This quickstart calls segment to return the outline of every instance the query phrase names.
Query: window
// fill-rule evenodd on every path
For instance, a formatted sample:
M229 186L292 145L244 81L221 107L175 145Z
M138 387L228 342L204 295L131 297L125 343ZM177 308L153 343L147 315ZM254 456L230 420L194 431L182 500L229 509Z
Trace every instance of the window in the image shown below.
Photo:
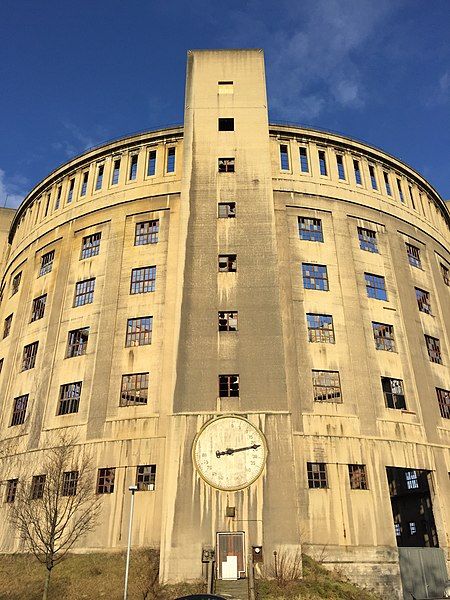
M222 202L218 204L218 218L235 218L236 216L236 203L234 202Z
M396 522L394 523L395 529L395 535L400 538L402 531L400 523Z
M218 313L218 331L238 331L238 311L223 311Z
M413 188L409 185L408 187L410 199L412 204L413 209L416 210L415 202L414 199L412 189Z
M44 315L45 309L46 304L47 294L42 295L34 299L33 298L32 309L31 322L41 319Z
M113 170L111 184L114 185L118 184L120 172L121 159L119 158L120 159L115 159L113 163Z
M368 297L374 299L387 301L387 294L385 282L385 277L367 273L365 273L366 289Z
M322 223L321 219L310 218L306 217L298 217L298 223L299 235L300 239L308 241L323 242L323 236Z
M167 173L171 173L175 172L175 151L176 151L175 147L169 147L167 151L167 164L166 169Z
M419 311L424 312L431 315L432 313L431 309L430 296L429 292L426 291L419 288L415 288L415 292L418 305Z
M95 282L95 277L90 279L84 280L76 283L75 290L75 294L73 307L77 307L94 302L93 301Z
M330 343L335 343L333 324L333 319L331 315L313 314L307 314L308 338L309 342Z
M32 343L25 346L23 351L22 366L22 371L28 370L35 367L36 358L38 347L39 342L37 341Z
M450 419L450 391L444 389L436 388L437 395L440 412L441 416L444 418Z
M100 190L102 187L103 178L104 170L104 165L102 164L97 167L97 177L96 179L95 190Z
M395 352L396 351L393 326L392 325L375 322L372 322L372 326L375 342L375 346L377 350L382 350Z
M384 171L383 174L385 186L386 191L387 195L392 196L392 192L389 180L389 176L388 172Z
M41 259L41 265L40 267L39 276L42 276L52 271L53 263L55 254L55 250L53 250L43 255Z
M326 465L325 463L315 463L307 462L307 469L308 485L310 489L319 488L327 488L328 486L327 480Z
M18 479L17 478L15 479L11 479L6 481L6 489L5 502L8 503L12 503L15 501L18 483Z
M127 374L122 376L120 406L126 406L147 404L148 396L149 372L143 373Z
M133 154L130 158L129 175L129 180L135 180L137 176L138 156L137 154Z
M289 161L288 146L286 145L281 144L279 148L280 150L280 162L281 170L289 170Z
M48 195L47 193L46 206L45 204L44 218L47 217L50 205L51 196L50 192Z
M158 242L159 224L159 220L152 220L150 221L142 222L136 224L135 237L135 241L134 245L144 245L156 243Z
M77 382L61 385L60 390L60 394L58 412L58 416L78 412L82 386L82 382Z
M307 148L305 147L299 147L300 167L301 172L304 173L308 173L309 171L309 165L307 152Z
M442 358L440 346L440 340L434 337L428 335L424 335L430 361L438 364L442 364Z
M440 266L443 279L445 285L450 286L450 272L449 270L444 264L440 263Z
M5 318L4 323L4 327L3 338L5 338L9 335L11 327L12 322L13 314L12 314Z
M369 172L372 188L372 189L377 190L378 190L378 187L375 172L375 168L374 166L369 164L368 166L369 168Z
M362 185L362 178L361 173L360 164L358 160L354 159L353 161L353 165L355 177L356 184L361 185Z
M399 379L390 378L386 377L381 377L382 387L386 405L388 408L397 409L401 409L406 410L405 396L404 393L403 381Z
M320 174L324 176L327 176L327 171L326 158L325 151L319 149L318 154L319 160Z
M237 272L237 255L235 254L225 255L218 255L218 268L219 272Z
M218 121L218 130L221 131L234 131L234 118L219 118Z
M233 81L219 81L218 84L218 93L221 94L233 94L234 90Z
M366 469L365 465L349 464L348 467L349 470L350 488L356 490L368 490L367 484Z
M80 260L86 259L99 254L101 238L101 232L93 234L83 237L82 243Z
M114 492L115 468L101 468L98 470L97 487L97 494L110 494Z
M239 374L223 374L219 376L219 397L239 397Z
M343 156L338 154L337 156L336 154L336 159L338 172L338 176L340 180L346 180L345 171L343 159Z
M88 340L89 334L89 327L77 329L68 332L68 342L66 354L67 358L79 356L86 354Z
M414 535L417 531L416 525L415 522L409 522L410 535Z
M23 272L20 272L14 276L11 283L11 296L15 295L18 292L20 284L22 273Z
M156 172L156 150L150 150L148 154L147 175L150 176L154 176Z
M419 487L417 473L414 469L410 471L405 471L405 478L407 489L418 489Z
M131 281L130 294L137 294L151 292L155 291L156 273L156 266L149 266L140 268L132 269L131 276Z
M137 467L136 472L136 484L139 491L155 491L156 471L156 465L141 465Z
M58 186L57 190L57 194L56 198L55 205L54 209L56 210L59 208L60 204L61 197L62 191L62 186Z
M128 319L127 324L126 341L125 346L128 347L146 345L151 344L152 334L152 323L153 317L149 315L148 317L144 317L132 319Z
M25 421L27 407L29 395L22 395L14 398L13 411L10 426L15 426L23 424Z
M404 203L404 197L401 184L401 180L397 178L396 180L397 184L398 194L399 192L399 197L402 203Z
M4 358L1 358L0 361L0 373L1 373L3 368Z
M313 289L325 291L329 290L328 284L327 267L324 265L318 265L314 264L302 263L303 284L305 289Z
M421 268L420 252L419 248L416 247L408 243L405 243L406 247L408 259L409 263L413 266L418 267L416 268Z
M62 496L75 496L77 492L77 487L79 476L79 471L69 471L63 473Z
M67 199L67 203L71 203L72 199L73 199L73 195L75 180L73 177L69 182L69 185Z
M376 232L372 230L366 229L358 226L357 230L361 249L369 252L378 253L378 248L377 243Z
M235 172L235 158L231 157L227 158L219 158L218 161L218 171L219 173L230 172Z
M326 371L312 370L312 381L313 385L314 401L319 402L342 402L342 396L340 383L339 372L335 371Z
M31 487L30 494L30 499L32 500L43 499L46 477L45 473L41 475L36 475L32 477Z
M87 171L83 173L82 183L80 192L80 196L85 196L87 192L88 177L89 173Z

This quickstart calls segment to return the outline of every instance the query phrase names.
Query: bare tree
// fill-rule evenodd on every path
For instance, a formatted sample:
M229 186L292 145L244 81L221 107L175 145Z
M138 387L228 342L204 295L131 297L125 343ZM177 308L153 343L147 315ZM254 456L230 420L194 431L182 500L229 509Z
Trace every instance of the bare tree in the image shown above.
M90 457L83 453L77 453L76 439L64 433L54 446L47 450L40 475L36 475L29 479L21 479L14 502L10 506L10 520L20 534L25 550L32 552L39 562L45 565L47 571L42 599L47 600L51 573L52 569L66 557L67 553L82 535L96 527L100 506L100 500L95 490Z

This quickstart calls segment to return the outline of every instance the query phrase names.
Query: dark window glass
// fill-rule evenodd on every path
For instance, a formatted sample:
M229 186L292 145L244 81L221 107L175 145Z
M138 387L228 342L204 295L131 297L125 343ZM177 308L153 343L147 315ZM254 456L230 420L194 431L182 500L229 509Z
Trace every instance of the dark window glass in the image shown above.
M383 173L386 191L387 195L392 196L392 192L389 180L389 175L385 170Z
M80 196L85 196L87 192L88 176L88 172L84 172L83 175L82 183L81 187Z
M432 313L431 309L430 294L426 291L419 288L415 288L415 292L418 305L419 311L424 312L431 315Z
M306 173L309 172L309 165L307 151L306 147L299 147L300 167L302 173Z
M346 179L345 172L344 164L342 155L336 155L337 166L338 172L338 176L340 180L344 180Z
M393 326L392 325L375 322L372 322L372 326L375 343L376 350L396 351Z
M12 314L5 318L4 323L4 327L3 338L5 338L9 335L11 328L13 314Z
M349 474L350 484L351 489L360 490L368 490L367 484L366 469L365 465L349 464L348 466L349 470Z
M308 484L309 488L327 488L328 486L327 480L326 465L325 463L315 463L307 462L307 468Z
M122 376L121 391L120 406L125 406L147 404L148 398L149 373L136 373L134 374L127 374Z
M22 273L23 272L20 272L14 276L12 280L11 287L11 296L15 295L18 292L20 284Z
M441 416L444 418L450 419L450 391L444 389L436 388L437 395L440 412Z
M376 232L371 230L359 227L357 229L361 249L369 252L378 253L378 248L377 243Z
M219 173L230 172L235 172L235 158L231 157L227 158L219 158L218 161L218 171Z
M175 172L175 154L176 150L175 147L169 147L167 153L167 173L171 173Z
M408 259L409 263L413 266L418 267L416 268L421 268L420 252L419 248L416 247L408 243L406 243L406 247Z
M25 421L26 413L29 395L27 393L26 395L22 395L18 397L14 398L13 411L11 421L11 426L22 425Z
M83 238L82 243L81 253L80 260L86 259L99 254L101 238L101 232L98 232L87 236Z
M93 302L95 283L95 278L82 281L76 283L75 292L74 302L73 306L76 307L88 304Z
M34 299L32 305L32 309L31 322L41 319L44 315L45 309L46 304L47 294L38 297Z
M219 376L219 397L239 397L239 374L223 374Z
M219 331L238 331L238 311L223 311L218 313L218 327Z
M5 502L8 503L12 503L15 501L18 483L19 480L17 478L15 479L11 479L6 481L6 487Z
M442 364L442 358L440 346L440 340L434 337L428 335L424 335L430 361L438 364Z
M390 378L386 377L381 378L383 392L386 404L387 407L395 409L402 409L406 410L405 396L404 393L403 381L399 379Z
M308 241L323 242L323 236L322 223L321 219L312 218L306 217L298 217L298 223L299 235L300 239Z
M354 171L356 184L361 185L362 185L362 179L361 175L360 164L358 160L354 159L353 162Z
M41 475L37 475L33 476L31 484L30 497L31 500L43 499L46 477L45 473Z
M97 494L110 494L114 492L115 472L115 468L113 467L111 468L102 468L98 469L97 488Z
M86 354L89 334L89 326L84 328L77 329L75 330L69 331L68 338L68 342L66 356L67 358L79 356Z
M148 152L148 156L147 175L149 176L154 176L156 172L156 150L152 150Z
M57 194L56 198L55 205L54 209L57 210L59 207L61 198L62 190L62 186L58 186L57 190Z
M45 204L44 218L48 215L50 204L51 198L51 194L47 194L46 205Z
M320 170L320 174L325 176L327 175L327 171L326 158L325 151L319 150L318 153Z
M401 180L399 179L397 179L397 186L400 199L403 204L404 202L404 197L401 184Z
M450 286L450 272L448 268L444 265L441 263L440 262L440 266L443 279L445 285Z
M77 382L73 383L65 384L60 387L60 395L58 411L58 415L63 415L78 412L82 386L82 382Z
M366 289L368 297L371 298L387 301L387 294L385 282L385 277L367 273L365 273Z
M3 368L4 358L1 358L0 361L0 373L1 373Z
M151 292L155 291L156 277L156 266L151 266L134 269L132 269L131 275L131 279L130 294L137 294Z
M313 385L314 401L319 402L342 402L342 396L340 383L339 372L335 371L326 371L312 370L312 381Z
M308 336L309 342L330 343L335 343L333 324L333 319L331 315L313 314L306 314L307 318Z
M416 210L415 202L414 200L412 188L411 186L408 186L409 194L413 209Z
M378 190L378 187L376 178L375 169L373 165L369 165L369 173L371 181L372 188L375 190Z
M118 184L120 172L121 159L115 159L113 163L113 170L111 183L114 185Z
M325 291L329 290L328 284L327 267L324 265L318 265L314 264L302 263L303 284L305 289L313 289Z
M129 180L135 180L137 176L138 156L137 154L130 156L129 178Z
M72 178L69 182L68 194L67 197L67 203L71 203L72 199L73 199L73 195L75 180L73 179Z
M153 317L149 315L148 317L144 317L132 319L128 319L127 324L126 341L125 346L128 347L146 345L151 344L152 334L152 323Z
M237 272L237 255L233 254L228 255L218 255L218 268L219 272Z
M53 261L54 261L55 251L53 250L43 255L41 259L41 265L40 269L39 276L42 276L52 271Z
M234 131L234 118L219 118L218 121L218 130L221 131Z
M144 245L156 243L158 242L159 224L159 220L152 220L150 221L142 222L136 224L135 237L135 241L134 245Z
M280 162L281 170L289 170L289 160L288 147L289 146L281 144L279 148L280 148Z
M156 465L141 465L137 467L136 472L136 484L139 491L154 491L156 483Z
M415 470L411 470L413 471L405 471L405 480L407 489L418 489L419 485L417 473Z
M236 216L236 203L234 202L222 202L218 204L218 217L221 218L235 218Z
M35 367L36 358L38 347L39 342L37 341L32 343L25 346L23 351L22 364L22 371L28 370Z
M77 488L79 476L79 471L69 471L63 473L62 492L62 496L75 496L77 492Z
M97 175L95 187L95 190L100 190L102 187L103 178L104 170L104 165L102 164L103 165L99 165L97 169Z

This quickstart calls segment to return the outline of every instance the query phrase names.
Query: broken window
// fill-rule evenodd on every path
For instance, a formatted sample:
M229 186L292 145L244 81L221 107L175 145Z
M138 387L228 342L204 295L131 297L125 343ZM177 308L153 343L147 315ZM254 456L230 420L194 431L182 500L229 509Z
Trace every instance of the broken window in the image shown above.
M308 484L309 488L327 488L328 486L327 479L326 464L324 463L307 462L307 470Z
M149 267L144 267L132 269L131 278L130 294L137 294L151 292L155 291L156 275L156 266L147 266Z
M22 371L28 370L35 367L36 358L38 347L39 342L37 341L32 343L25 346L23 351L22 364Z
M222 202L218 204L218 218L235 218L236 216L236 203L234 202Z
M75 289L75 293L74 302L73 306L76 307L88 304L93 302L94 291L95 285L95 277L90 279L84 280L76 283Z
M69 471L63 473L62 496L75 496L77 492L77 487L79 476L79 471Z
M218 311L218 327L219 331L237 331L238 327L238 311Z
M396 351L393 326L388 324L380 323L376 322L372 322L372 326L376 349L394 352Z
M431 315L432 314L431 309L430 296L429 292L426 291L419 288L415 288L416 297L418 305L419 311L424 312Z
M300 168L301 172L304 173L308 173L309 171L309 165L307 152L307 148L305 147L299 147Z
M230 172L235 172L235 159L234 157L230 157L228 158L219 158L218 161L218 171L219 173Z
M78 412L82 386L82 382L73 382L75 383L64 384L60 386L60 394L58 411L58 415L64 415Z
M410 264L418 268L421 268L420 249L408 243L405 243L406 247L408 259Z
M327 267L324 265L311 264L307 263L302 263L303 284L305 289L313 289L325 291L329 290L328 284Z
M101 237L101 232L98 232L87 236L83 238L82 243L81 253L80 260L86 259L99 254Z
M368 488L367 484L366 469L366 465L350 464L348 466L349 471L350 485L351 489L360 490L367 490Z
M171 173L175 172L175 156L176 150L174 146L167 148L167 156L166 171L167 173Z
M47 294L38 297L33 300L32 307L32 311L31 322L41 319L44 315L45 309L46 304Z
M9 335L11 327L12 322L13 314L12 314L5 318L4 323L4 327L3 338L5 338Z
M6 487L5 502L8 503L12 503L15 501L18 483L19 480L16 478L14 479L10 479L6 481Z
M440 266L443 279L445 285L450 286L450 272L449 270L444 264L440 263Z
M450 391L440 388L436 388L437 395L440 412L441 416L444 418L450 419Z
M127 347L147 345L151 344L152 334L152 326L153 316L147 316L133 319L128 319L127 324L126 340L125 345Z
M357 228L358 233L358 237L360 245L360 249L375 253L379 253L377 243L376 232L362 227Z
M133 154L130 158L129 171L129 180L135 180L137 176L138 159L138 155L137 154Z
M111 468L101 468L98 470L97 487L97 494L110 494L114 492L115 472L115 467Z
M89 326L84 328L77 329L75 330L69 331L68 338L68 342L66 356L67 358L80 356L86 354L87 346L89 335Z
M342 402L342 397L339 373L338 371L326 371L312 370L312 381L313 385L314 401L321 402Z
M126 406L147 404L148 398L149 374L148 372L144 373L138 373L122 375L120 406Z
M299 235L300 239L308 241L320 242L324 242L323 236L322 223L321 219L312 218L306 217L298 217L298 225Z
M366 289L368 297L371 298L387 301L387 293L386 289L385 278L382 276L375 275L370 273L364 273L366 284Z
M382 386L383 392L385 398L386 406L389 408L406 410L405 396L404 394L403 381L399 379L392 378L386 377L381 377Z
M45 474L40 475L36 475L32 477L31 487L30 494L30 500L42 499L44 494L44 490L46 478Z
M221 131L234 131L234 118L219 118L218 121L218 130Z
M227 254L225 255L218 255L218 268L219 272L236 272L237 268L237 254Z
M153 220L149 221L143 222L136 224L135 236L135 240L134 245L144 245L156 243L158 242L159 220Z
M12 280L11 287L11 296L15 295L18 292L20 284L22 273L23 272L20 272L14 276Z
M288 146L284 144L281 144L279 148L280 152L280 162L281 170L289 170L289 161Z
M41 265L39 273L39 276L42 276L50 272L51 272L53 264L55 253L54 249L51 251L43 255L41 259Z
M239 397L239 374L223 374L219 376L219 397Z
M139 491L155 491L156 475L156 464L150 465L141 465L137 467L136 472L136 484Z
M22 395L18 397L14 398L13 412L10 426L15 426L23 424L25 421L27 407L29 395L27 393L26 395Z
M331 315L311 314L306 314L307 318L308 336L309 342L330 343L335 343L333 324L333 318Z
M440 344L440 339L425 334L425 340L430 361L439 364L443 364L442 359Z

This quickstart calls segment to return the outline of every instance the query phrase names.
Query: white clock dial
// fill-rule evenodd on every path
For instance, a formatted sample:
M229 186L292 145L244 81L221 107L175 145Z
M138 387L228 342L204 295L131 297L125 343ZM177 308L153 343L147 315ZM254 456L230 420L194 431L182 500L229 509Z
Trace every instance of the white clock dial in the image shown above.
M235 415L219 417L208 422L197 435L194 441L192 453L194 464L201 477L210 485L220 490L231 491L246 488L260 476L264 468L267 454L266 441L261 431L244 418Z

